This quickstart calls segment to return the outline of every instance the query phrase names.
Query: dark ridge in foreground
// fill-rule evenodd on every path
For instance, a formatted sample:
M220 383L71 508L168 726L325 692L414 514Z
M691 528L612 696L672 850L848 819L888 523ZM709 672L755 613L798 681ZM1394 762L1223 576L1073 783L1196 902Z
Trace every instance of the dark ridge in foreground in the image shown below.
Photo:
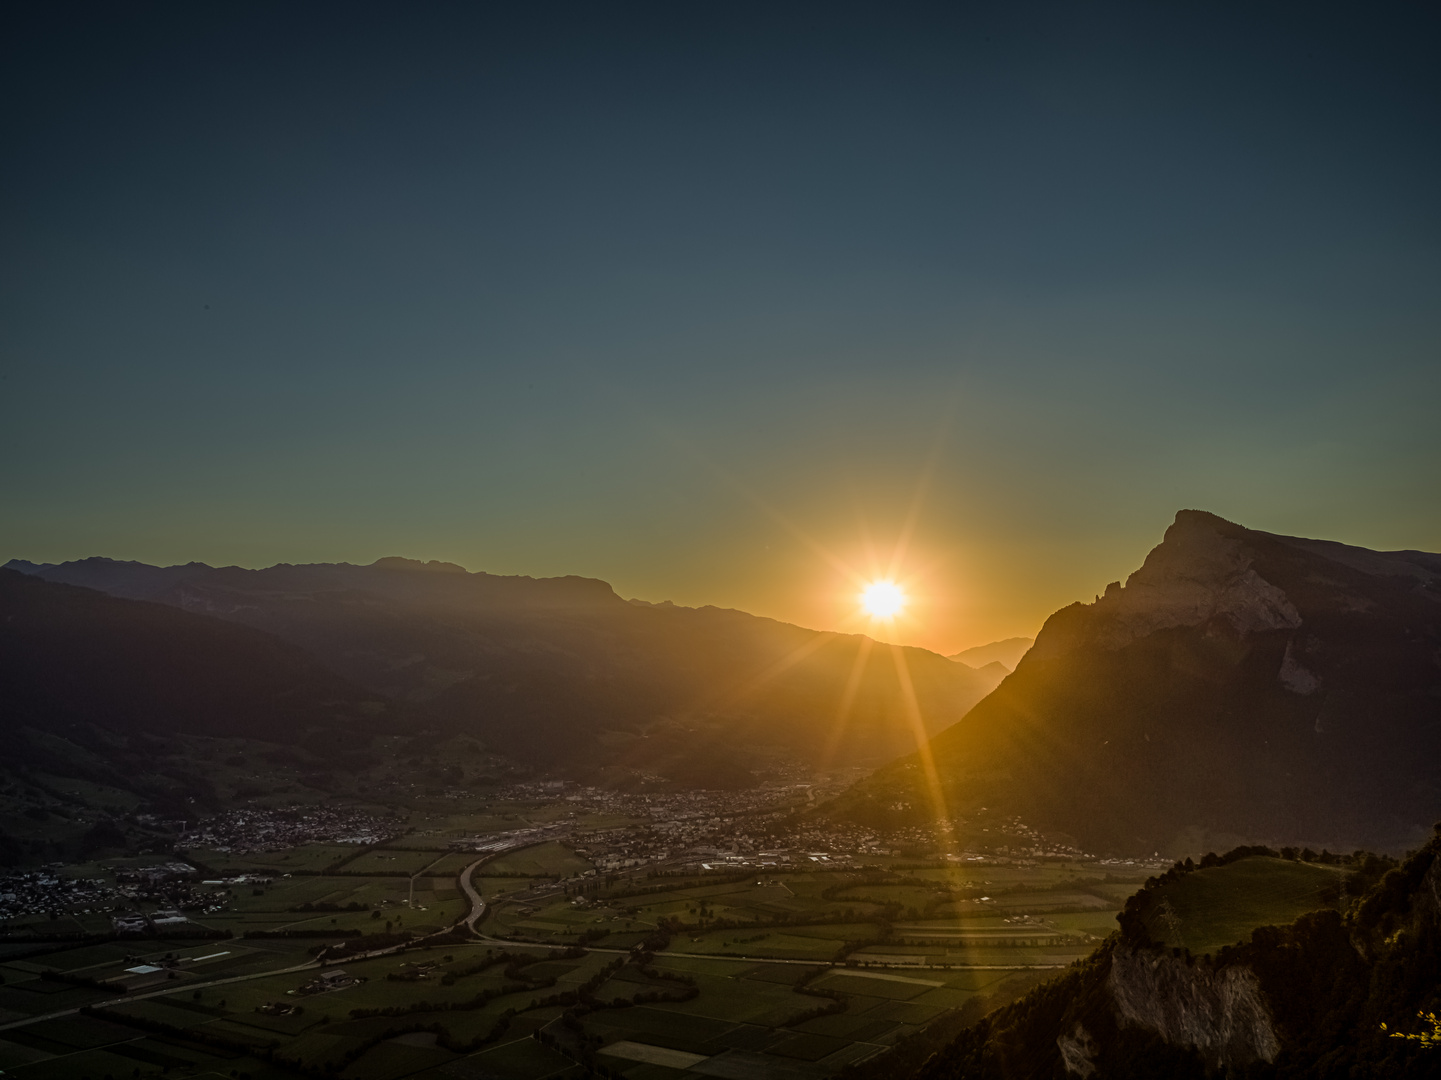
M1367 1077L1419 1080L1437 1075L1436 1051L1390 1034L1430 1030L1417 1014L1441 1008L1441 827L1429 843L1366 890L1344 915L1335 909L1312 912L1287 925L1257 928L1247 941L1203 957L1155 943L1147 932L1146 912L1158 892L1189 867L1171 871L1132 898L1119 919L1123 928L1086 960L1016 1002L991 1012L945 1045L932 1049L923 1034L892 1053L841 1074L847 1080L1029 1080L1040 1077L1194 1080L1222 1077L1252 1080L1333 1080Z

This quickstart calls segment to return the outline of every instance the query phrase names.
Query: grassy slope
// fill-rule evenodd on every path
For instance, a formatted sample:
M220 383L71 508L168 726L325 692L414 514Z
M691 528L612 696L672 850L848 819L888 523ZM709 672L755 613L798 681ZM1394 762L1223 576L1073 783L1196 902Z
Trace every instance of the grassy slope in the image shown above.
M1159 889L1145 923L1152 938L1169 947L1186 947L1195 955L1214 954L1220 947L1244 941L1257 926L1283 925L1310 911L1336 907L1335 895L1341 872L1338 868L1265 857L1252 857L1224 866L1195 871ZM1160 913L1163 899L1176 917L1174 929Z
M1119 1023L1107 981L1113 949L1153 950L1157 962L1215 971L1249 969L1258 980L1283 1049L1274 1061L1246 1065L1244 1075L1255 1080L1308 1080L1321 1076L1431 1077L1436 1073L1426 1051L1386 1035L1381 1022L1414 1032L1416 1010L1435 1010L1441 1003L1441 918L1435 898L1441 832L1399 867L1371 874L1373 860L1353 864L1353 893L1342 914L1326 901L1338 870L1268 858L1251 858L1153 883L1127 907L1122 937L1113 937L1092 955L1013 1004L979 1016L953 1040L943 1040L944 1025L899 1044L889 1053L843 1073L847 1080L1007 1080L1063 1074L1056 1039L1085 1025L1098 1076L1195 1078L1213 1075L1190 1048L1166 1042L1149 1029ZM1247 920L1303 912L1288 924L1253 926L1247 942L1219 952L1218 958L1181 959L1144 940L1147 918L1162 898L1191 905L1197 940L1186 942L1195 953L1203 931L1218 941L1244 936Z

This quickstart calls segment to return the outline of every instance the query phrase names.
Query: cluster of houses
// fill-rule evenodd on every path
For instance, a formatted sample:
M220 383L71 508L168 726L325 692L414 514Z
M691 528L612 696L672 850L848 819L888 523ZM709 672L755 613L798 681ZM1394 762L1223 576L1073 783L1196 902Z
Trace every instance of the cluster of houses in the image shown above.
M175 909L162 909L148 914L139 912L123 912L111 917L116 933L147 933L153 930L162 931L180 926L188 922L187 916Z
M299 988L286 992L291 995L305 996L343 989L356 985L360 982L360 978L351 975L343 969L333 969L322 973Z

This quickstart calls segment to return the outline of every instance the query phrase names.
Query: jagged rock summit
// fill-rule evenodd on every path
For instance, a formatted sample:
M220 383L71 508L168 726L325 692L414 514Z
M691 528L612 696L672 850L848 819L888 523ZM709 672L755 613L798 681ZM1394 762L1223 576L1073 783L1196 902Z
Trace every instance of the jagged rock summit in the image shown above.
M1052 615L1012 675L958 723L931 743L947 809L960 816L979 805L1020 814L1029 824L1072 835L1093 851L1185 854L1247 842L1400 848L1424 835L1441 812L1441 556L1417 551L1383 552L1250 530L1204 511L1184 510L1126 584L1112 583L1092 604L1076 603ZM918 816L934 812L934 798L916 787L914 761L879 772L844 802L840 812L883 817L897 805Z
M1092 605L1074 605L1087 611L1085 619L1074 621L1053 616L1036 642L1037 658L1051 658L1086 644L1108 649L1119 648L1159 630L1203 625L1221 619L1241 638L1255 631L1294 629L1301 625L1302 617L1284 591L1262 578L1254 568L1255 558L1240 534L1246 531L1207 512L1182 510L1160 544L1151 551L1141 568L1131 575L1124 586L1115 581Z

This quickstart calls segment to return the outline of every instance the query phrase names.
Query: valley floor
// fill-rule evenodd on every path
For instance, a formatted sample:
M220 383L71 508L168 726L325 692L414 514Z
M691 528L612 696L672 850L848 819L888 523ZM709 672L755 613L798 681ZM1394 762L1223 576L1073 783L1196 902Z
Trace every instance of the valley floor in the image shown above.
M921 837L878 837L812 825L782 838L775 830L795 792L758 800L723 794L646 805L598 793L509 789L467 806L455 800L329 815L339 832L364 826L374 836L318 836L292 847L273 840L277 813L296 837L295 809L246 810L190 828L189 871L173 856L117 858L29 872L0 935L0 1069L24 1080L147 1076L340 1076L358 1080L578 1077L590 1069L638 1080L685 1076L800 1078L827 1076L949 1016L979 994L1005 1001L1087 953L1115 927L1114 915L1153 867L1108 865L1078 857L1023 858L967 850L918 853Z

